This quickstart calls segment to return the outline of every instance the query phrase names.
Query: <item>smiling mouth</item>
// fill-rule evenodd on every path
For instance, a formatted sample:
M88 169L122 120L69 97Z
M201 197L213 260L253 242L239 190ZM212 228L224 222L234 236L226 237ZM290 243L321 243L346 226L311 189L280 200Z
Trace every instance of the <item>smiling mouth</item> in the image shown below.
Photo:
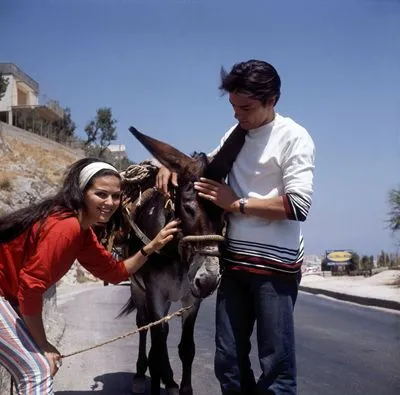
M101 214L104 215L108 215L112 214L113 210L107 209L98 209Z

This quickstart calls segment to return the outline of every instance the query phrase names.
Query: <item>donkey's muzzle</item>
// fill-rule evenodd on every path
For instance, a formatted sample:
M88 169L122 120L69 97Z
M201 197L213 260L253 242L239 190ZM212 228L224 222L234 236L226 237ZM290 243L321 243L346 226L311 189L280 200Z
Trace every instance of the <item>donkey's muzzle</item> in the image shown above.
M218 245L209 245L203 246L199 245L201 246L193 246L192 249L194 254L198 254L204 256L216 257L220 257L221 255L220 250Z

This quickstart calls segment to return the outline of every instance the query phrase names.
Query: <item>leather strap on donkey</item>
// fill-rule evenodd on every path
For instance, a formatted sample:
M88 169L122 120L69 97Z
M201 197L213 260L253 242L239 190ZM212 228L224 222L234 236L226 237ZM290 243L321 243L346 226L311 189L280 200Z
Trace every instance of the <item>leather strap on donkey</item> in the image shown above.
M142 193L141 192L138 198L134 201L124 206L124 214L129 224L135 233L137 237L141 240L144 245L146 245L152 241L144 234L135 221L135 214L137 207L145 203L149 199L151 198L154 192L154 188L149 188ZM159 253L158 250L154 252Z

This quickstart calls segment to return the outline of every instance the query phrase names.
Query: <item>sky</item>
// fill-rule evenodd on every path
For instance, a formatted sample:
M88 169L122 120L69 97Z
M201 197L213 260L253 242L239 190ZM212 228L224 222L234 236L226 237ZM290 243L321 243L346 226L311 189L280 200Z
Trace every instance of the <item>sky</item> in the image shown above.
M389 190L400 186L400 0L208 0L1 0L0 23L0 62L14 63L40 84L41 99L57 99L62 106L71 108L72 116L77 125L77 136L84 137L84 127L100 107L110 107L117 122L118 143L125 144L129 158L137 163L150 156L127 130L132 125L144 133L167 142L187 154L197 151L210 152L235 122L227 96L222 96L218 89L221 67L229 70L236 62L259 58L274 65L282 80L282 96L275 110L293 119L307 129L316 144L316 161L313 205L303 228L306 254L321 254L330 249L351 249L362 255L399 251L395 239L387 228Z

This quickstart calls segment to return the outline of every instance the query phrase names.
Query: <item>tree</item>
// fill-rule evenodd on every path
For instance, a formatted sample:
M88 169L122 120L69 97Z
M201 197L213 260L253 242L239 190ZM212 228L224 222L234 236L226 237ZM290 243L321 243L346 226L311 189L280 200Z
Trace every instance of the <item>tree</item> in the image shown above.
M369 258L370 262L371 268L377 265L374 264L376 263L374 259L374 256L372 255L371 254Z
M326 257L324 257L321 261L321 271L330 271L331 269L328 265L328 261Z
M389 192L389 203L390 207L389 218L388 223L389 221L389 228L394 232L396 232L400 230L400 189L394 189Z
M359 264L359 269L362 270L368 270L372 269L373 265L373 261L371 261L370 256L363 255Z
M352 271L358 269L360 265L360 256L355 252L352 253L351 262L348 268L348 271Z
M86 126L84 130L87 135L87 141L84 143L87 149L92 146L98 146L98 152L96 156L103 157L105 152L107 148L111 143L111 141L115 141L117 139L116 126L117 121L113 117L111 108L106 107L98 109L95 119L89 122Z
M8 78L4 77L4 76L1 72L0 75L0 100L2 99L7 89L9 82Z
M76 128L76 123L72 120L71 115L71 109L67 107L64 110L64 112L63 119L60 120L54 123L53 128L57 136L57 140L61 142L62 142L66 141L72 137L74 137L74 133Z
M377 266L380 267L385 267L386 265L385 257L386 255L384 251L382 249L381 252L378 257L378 259Z

